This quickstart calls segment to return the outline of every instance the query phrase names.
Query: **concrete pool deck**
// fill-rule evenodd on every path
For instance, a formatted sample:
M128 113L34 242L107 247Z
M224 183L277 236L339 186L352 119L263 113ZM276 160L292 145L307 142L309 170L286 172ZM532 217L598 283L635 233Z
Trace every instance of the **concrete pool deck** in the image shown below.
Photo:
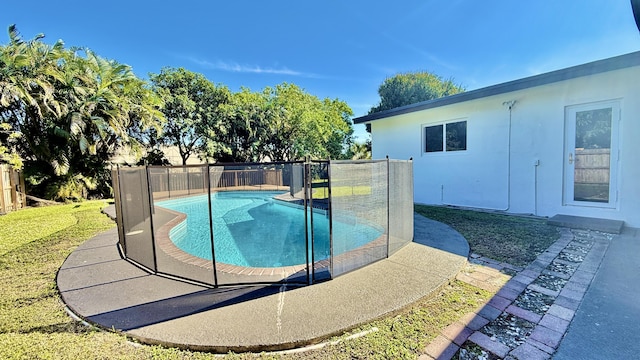
M57 282L61 297L71 312L82 319L101 328L118 330L139 342L223 353L229 352L284 350L314 344L385 315L394 313L424 297L434 294L456 276L467 261L469 246L463 237L448 226L414 214L414 241L390 257L332 280L308 286L245 286L223 287L212 289L150 274L122 259L116 245L119 237L115 228L99 234L78 247L65 261L58 273Z

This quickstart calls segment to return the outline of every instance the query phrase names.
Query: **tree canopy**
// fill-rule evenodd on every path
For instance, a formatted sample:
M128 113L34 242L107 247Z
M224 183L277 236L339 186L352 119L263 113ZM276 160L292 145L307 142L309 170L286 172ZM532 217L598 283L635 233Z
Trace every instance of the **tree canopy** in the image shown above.
M62 40L51 46L41 41L43 34L29 41L24 41L13 25L9 29L9 44L0 46L0 111L4 132L10 134L0 138L12 154L20 156L24 162L32 193L54 199L71 199L86 196L88 190L109 187L109 174L106 168L107 162L119 150L125 147L135 150L139 149L138 133L152 127L157 127L163 114L157 110L161 103L152 91L145 86L145 82L137 78L128 66L102 58L87 49L66 49ZM21 141L10 141L18 136Z
M230 92L225 86L217 87L203 75L180 68L163 68L159 74L150 74L150 78L154 91L165 101L162 111L166 119L159 142L165 145L177 147L184 166L193 154L202 154L208 151L215 152L217 148L217 139L225 130L222 125L220 110L221 105L229 102Z
M22 39L14 25L9 30L9 43L0 46L0 161L24 168L29 193L50 199L69 200L85 197L92 191L104 196L110 196L110 166L118 160L119 155L134 155L139 163L167 164L160 145L177 147L183 164L192 156L197 155L208 161L229 162L290 161L306 157L342 159L351 157L362 151L352 145L352 110L343 100L315 97L294 84L284 83L255 92L245 88L233 94L226 86L214 84L203 75L181 68L164 68L157 74L150 74L149 82L136 77L129 66L103 58L85 48L66 48L61 40L51 45L43 42L43 34L28 41Z
M246 88L232 95L231 101L223 107L224 124L227 132L221 135L220 143L226 146L217 154L207 154L221 161L239 162L256 161L283 161L298 160L308 156L315 158L344 158L351 141L353 130L351 121L352 111L345 102L335 99L321 99L306 92L294 84L282 83L273 88L268 87L260 92L252 92Z
M633 12L635 22L639 31L640 31L640 0L631 0L632 14Z
M420 102L451 95L465 91L463 86L454 83L453 79L443 79L442 77L426 71L402 73L385 79L379 87L378 92L380 98L380 102L369 110L369 114L391 109Z

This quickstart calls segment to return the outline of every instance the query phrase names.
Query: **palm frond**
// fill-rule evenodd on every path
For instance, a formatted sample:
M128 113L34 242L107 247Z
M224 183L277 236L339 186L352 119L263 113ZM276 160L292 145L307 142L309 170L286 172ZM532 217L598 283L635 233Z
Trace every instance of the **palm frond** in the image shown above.
M84 154L89 150L90 145L87 139L83 136L81 136L78 142L81 153Z
M19 32L16 25L15 24L11 24L8 29L8 32L11 46L12 45L19 45L23 43L23 41Z
M56 176L60 176L65 175L68 173L70 166L68 157L64 156L62 156L58 159L54 159L51 161L51 165L53 169Z
M69 130L72 136L77 136L81 134L82 134L84 128L86 124L85 124L83 119L80 113L76 112L73 112L70 117Z

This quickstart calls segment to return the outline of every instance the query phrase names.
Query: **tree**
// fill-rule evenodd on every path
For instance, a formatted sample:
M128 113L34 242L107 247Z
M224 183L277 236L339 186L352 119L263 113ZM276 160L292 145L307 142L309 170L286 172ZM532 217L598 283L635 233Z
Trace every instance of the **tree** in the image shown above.
M30 187L29 191L37 195L58 199L71 199L86 196L88 190L99 189L104 194L110 189L109 176L106 166L117 150L125 148L138 149L137 133L158 125L163 115L156 109L161 103L147 87L145 82L135 77L129 67L100 57L86 49L65 49L61 40L52 46L42 42L43 35L39 35L30 41L23 41L15 27L11 26L9 30L10 43L0 47L0 115L12 132L21 134L21 141L15 143L14 148L24 160L25 172Z
M17 169L21 169L23 165L22 159L15 149L16 145L15 145L21 136L19 132L12 130L12 126L8 123L0 122L0 164L5 163L9 163L13 167Z
M353 142L350 147L348 155L350 159L354 160L367 159L371 159L372 156L371 151L371 140L368 140L364 142Z
M229 102L221 106L221 113L226 131L219 137L222 150L215 157L218 161L231 162L285 161L298 160L308 156L315 158L344 158L349 148L353 131L350 118L353 113L345 102L335 99L321 99L307 93L294 84L282 83L273 88L269 87L260 92L252 92L248 89L244 88L239 92L232 95Z
M63 47L63 43L59 40L54 46L47 46L38 41L45 36L39 33L33 40L27 42L23 41L15 25L10 25L8 31L10 44L0 47L0 155L2 160L6 162L13 162L14 166L21 167L23 162L18 149L19 143L14 140L23 136L17 119L24 118L30 114L34 117L56 108L53 93L53 87L48 78L52 76L57 77L54 61L58 58ZM34 71L37 67L38 71Z
M163 113L167 120L163 128L163 134L159 140L166 145L177 147L184 166L192 155L205 153L213 155L220 151L218 137L226 131L222 124L219 106L229 101L230 93L226 87L217 87L201 74L191 72L182 68L163 68L159 74L150 74L150 79L156 92L164 101Z
M420 102L434 99L451 95L465 91L464 87L454 83L452 78L445 80L441 77L426 71L409 73L402 73L385 79L378 89L380 98L380 102L369 110L369 114L391 109ZM370 131L369 125L366 131Z
M635 22L639 31L640 31L640 0L631 0L632 14L633 12Z
M351 120L352 111L347 104L340 100L320 99L305 92L295 85L283 83L272 89L264 89L270 94L268 108L270 121L267 133L267 141L265 148L265 152L269 159L276 161L296 160L308 156L316 158L341 158L348 148L353 132Z
M216 147L207 146L207 154L221 162L258 162L266 160L265 147L268 141L267 132L272 116L269 107L269 91L252 92L247 88L242 88L240 92L232 94L229 102L221 106L222 117L226 131L218 137L220 146Z
M308 144L308 149L317 149L321 151L315 151L309 150L310 154L319 158L343 159L348 158L347 154L352 142L353 129L351 119L353 113L350 107L344 102L337 99L332 99L324 98L320 108L319 116L314 120L307 124L312 127L308 130L315 134L315 144L312 143Z

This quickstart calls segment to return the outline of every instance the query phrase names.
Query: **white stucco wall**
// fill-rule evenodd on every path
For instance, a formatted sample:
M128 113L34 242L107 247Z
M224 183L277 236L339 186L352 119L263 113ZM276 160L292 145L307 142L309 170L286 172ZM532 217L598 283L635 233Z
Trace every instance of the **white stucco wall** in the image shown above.
M546 216L563 214L624 220L629 226L640 227L640 131L640 66L570 80L513 92L372 121L372 149L374 158L382 158L387 155L399 159L414 158L414 194L416 203L456 205ZM617 165L619 198L614 208L589 207L563 204L563 166L565 159L565 107L574 105L585 104L609 100L619 101L621 111L619 139L620 157ZM467 120L467 152L423 153L424 126L453 120ZM516 101L511 114L511 144L509 147L509 110L503 103L512 100Z

